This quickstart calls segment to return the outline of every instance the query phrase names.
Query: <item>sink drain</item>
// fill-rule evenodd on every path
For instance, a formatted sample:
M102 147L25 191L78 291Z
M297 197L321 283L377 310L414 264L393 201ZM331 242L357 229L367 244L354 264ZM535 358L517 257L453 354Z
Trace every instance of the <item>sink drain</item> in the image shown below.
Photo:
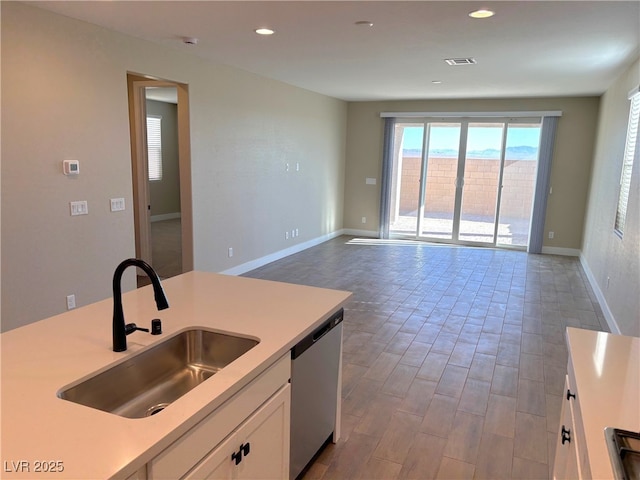
M145 417L153 416L154 415L165 409L169 404L170 403L160 403L150 407L145 413Z

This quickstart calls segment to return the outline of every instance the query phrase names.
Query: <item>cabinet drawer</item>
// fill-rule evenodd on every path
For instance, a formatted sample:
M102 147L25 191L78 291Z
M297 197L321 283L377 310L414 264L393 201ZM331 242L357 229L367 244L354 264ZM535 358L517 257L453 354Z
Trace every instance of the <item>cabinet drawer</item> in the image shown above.
M185 434L148 464L148 480L169 479L176 479L182 477L197 464L216 446L277 391L280 387L289 381L291 366L290 355L288 351L282 358L277 361L263 373Z

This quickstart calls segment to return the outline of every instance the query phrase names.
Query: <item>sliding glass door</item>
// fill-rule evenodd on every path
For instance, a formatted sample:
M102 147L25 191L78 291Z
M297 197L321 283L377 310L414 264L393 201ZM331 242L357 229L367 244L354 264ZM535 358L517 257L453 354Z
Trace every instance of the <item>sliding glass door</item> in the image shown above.
M453 240L456 197L456 181L460 143L461 123L429 123L427 127L427 149L424 188L420 195L421 219L418 236L428 238L443 240Z
M496 230L496 222L503 150L505 125L501 123L474 123L467 124L467 139L461 174L462 182L461 189L463 193L460 208L460 226L458 236L459 241L495 244Z
M541 130L540 122L523 121L518 123L509 123L507 133L505 155L502 171L502 180L501 197L498 221L498 232L497 245L527 246L529 242L529 236L535 190Z
M414 235L418 227L418 218L420 195L420 183L423 161L424 123L399 123L395 125L394 138L394 143L391 196L389 204L390 214L390 232L400 236Z
M390 235L398 237L414 237L420 239L453 243L488 245L509 245L523 247L527 245L535 180L540 129L540 122L536 120L492 119L487 120L431 121L424 119L396 123L394 135L394 159L389 217Z

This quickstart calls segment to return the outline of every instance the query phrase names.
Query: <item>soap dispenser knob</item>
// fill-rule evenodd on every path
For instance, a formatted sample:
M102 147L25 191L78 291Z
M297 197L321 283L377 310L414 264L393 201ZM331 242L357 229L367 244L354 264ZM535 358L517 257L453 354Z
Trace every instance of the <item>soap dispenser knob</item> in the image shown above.
M154 335L159 335L162 333L162 329L161 320L159 319L153 319L151 323L151 334Z

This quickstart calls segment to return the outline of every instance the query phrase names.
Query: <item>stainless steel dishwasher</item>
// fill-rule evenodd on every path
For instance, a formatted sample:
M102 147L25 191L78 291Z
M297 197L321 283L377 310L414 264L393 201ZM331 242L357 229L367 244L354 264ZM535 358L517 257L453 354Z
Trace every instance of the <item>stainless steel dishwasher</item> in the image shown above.
M291 419L290 480L297 478L333 433L336 421L339 368L342 332L343 309L340 309L312 333L299 342L292 350L291 395Z

